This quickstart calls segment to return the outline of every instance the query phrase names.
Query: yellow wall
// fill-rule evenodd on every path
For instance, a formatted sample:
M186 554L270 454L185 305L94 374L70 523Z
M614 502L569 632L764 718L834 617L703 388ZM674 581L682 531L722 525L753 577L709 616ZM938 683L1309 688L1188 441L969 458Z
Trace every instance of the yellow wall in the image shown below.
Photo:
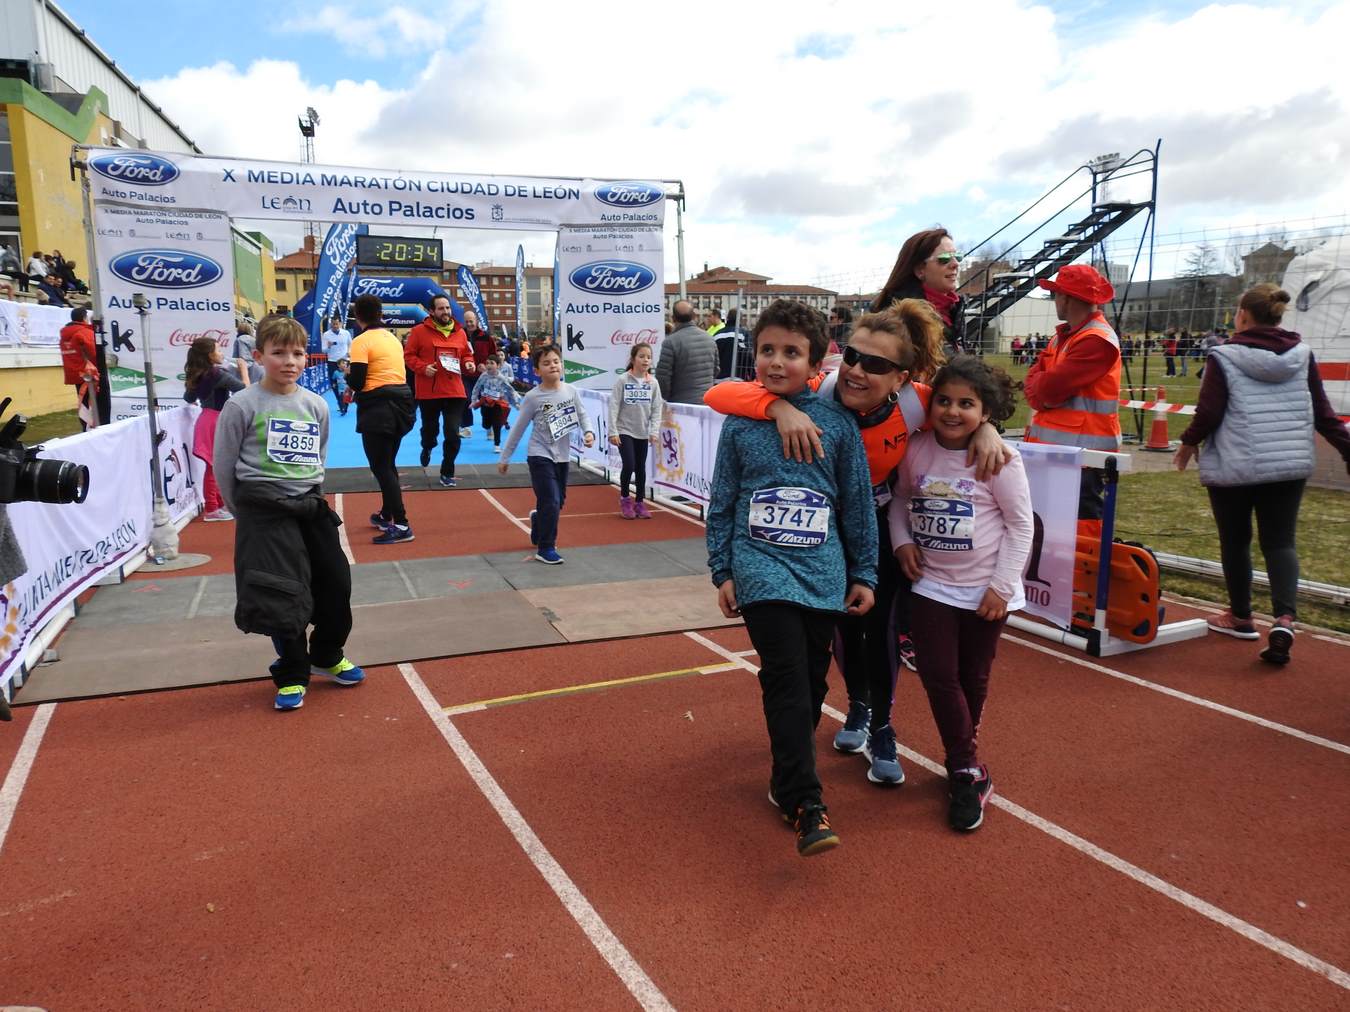
M54 367L4 368L0 372L4 395L13 399L12 410L31 416L76 408L76 399L73 387L65 385L63 369L59 365Z
M272 312L278 303L276 288L277 271L271 250L265 247L262 258L262 271L264 300L266 304L265 312ZM294 303L285 303L289 305Z

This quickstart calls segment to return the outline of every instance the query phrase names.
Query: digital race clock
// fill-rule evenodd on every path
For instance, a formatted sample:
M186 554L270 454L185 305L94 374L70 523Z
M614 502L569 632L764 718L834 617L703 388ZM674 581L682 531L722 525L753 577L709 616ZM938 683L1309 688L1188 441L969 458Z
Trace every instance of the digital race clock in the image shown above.
M438 272L443 269L443 241L437 238L399 237L372 235L357 236L357 265L366 268L422 270L434 270Z

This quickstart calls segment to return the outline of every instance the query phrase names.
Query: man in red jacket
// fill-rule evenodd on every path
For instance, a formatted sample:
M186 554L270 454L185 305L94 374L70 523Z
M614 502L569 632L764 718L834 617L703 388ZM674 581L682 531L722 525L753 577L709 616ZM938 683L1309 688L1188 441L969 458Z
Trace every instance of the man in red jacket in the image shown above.
M421 413L421 466L426 469L437 443L437 426L442 428L444 441L439 484L448 488L456 486L455 463L460 447L460 424L467 399L465 379L471 382L476 373L476 364L464 330L455 323L448 296L438 295L433 298L429 307L430 315L410 330L405 343L405 362L415 377L415 398Z
M63 367L65 384L76 387L78 412L83 430L98 425L98 414L95 402L98 385L98 373L94 329L87 321L88 309L76 308L71 311L71 322L61 329L59 336L59 346Z

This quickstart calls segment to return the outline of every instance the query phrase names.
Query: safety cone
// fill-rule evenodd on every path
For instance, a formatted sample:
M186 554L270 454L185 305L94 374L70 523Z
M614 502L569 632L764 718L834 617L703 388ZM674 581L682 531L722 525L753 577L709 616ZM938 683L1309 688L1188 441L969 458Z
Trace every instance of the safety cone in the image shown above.
M1157 390L1157 405L1153 410L1153 415L1149 437L1143 449L1154 452L1171 452L1169 436L1167 413L1161 405L1165 402L1165 388L1160 386Z

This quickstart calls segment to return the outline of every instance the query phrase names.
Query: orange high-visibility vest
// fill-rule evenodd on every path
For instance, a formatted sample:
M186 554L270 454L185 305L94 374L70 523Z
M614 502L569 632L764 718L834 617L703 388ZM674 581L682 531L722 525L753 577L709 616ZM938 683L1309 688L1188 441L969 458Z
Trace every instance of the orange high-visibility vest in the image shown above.
M1119 355L1109 371L1061 404L1051 408L1035 411L1023 437L1025 441L1075 446L1085 449L1112 452L1118 451L1122 444L1119 411L1121 362ZM1053 369L1056 359L1081 340L1103 338L1119 350L1119 339L1099 312L1067 339L1060 335L1048 345L1041 357L1047 370Z

